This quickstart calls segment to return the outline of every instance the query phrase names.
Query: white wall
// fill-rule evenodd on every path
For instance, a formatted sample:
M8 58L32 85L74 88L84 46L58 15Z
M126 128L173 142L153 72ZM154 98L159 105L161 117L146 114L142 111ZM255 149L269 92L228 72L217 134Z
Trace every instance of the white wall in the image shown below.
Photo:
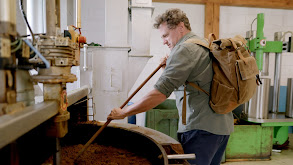
M105 44L105 0L83 0L81 4L81 17L82 35L86 36L87 40L87 44L88 43L94 42L103 45Z

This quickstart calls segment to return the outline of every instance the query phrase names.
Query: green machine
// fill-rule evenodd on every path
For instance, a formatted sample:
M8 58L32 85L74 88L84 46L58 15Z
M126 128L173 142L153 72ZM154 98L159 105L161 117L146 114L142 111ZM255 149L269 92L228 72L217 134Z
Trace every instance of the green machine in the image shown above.
M249 102L245 104L244 109L246 115L245 120L249 124L245 125L235 125L235 132L231 136L226 151L226 159L234 161L241 160L269 160L274 145L280 148L287 145L288 141L288 134L289 126L293 126L293 118L287 118L284 113L279 112L280 81L282 51L283 52L288 52L291 46L290 42L284 42L285 35L289 32L276 32L274 35L274 41L266 41L263 30L264 26L264 14L260 12L255 20L257 20L257 30L253 31L251 30L247 32L246 36L251 53L256 59L258 67L260 71L259 75L262 82L258 87L255 95ZM273 79L273 96L272 109L269 108L269 94L271 78L273 76L269 76L269 53L275 53L275 65Z
M248 111L248 117L248 121L257 123L261 123L262 126L270 126L274 127L274 131L273 142L274 145L283 145L287 142L288 138L288 134L289 126L293 126L293 118L286 118L284 113L279 113L280 82L281 68L281 62L282 52L289 52L291 47L291 42L284 42L284 39L287 32L276 32L274 35L274 41L266 41L263 30L264 26L264 13L257 14L257 29L255 38L251 39L253 35L253 32L249 31L247 37L249 36L248 43L249 48L255 56L260 73L260 77L263 81L259 88L257 93L260 98L256 99L258 102L259 107L248 106L257 110L257 115L251 115L249 112L253 112L253 110ZM269 112L267 107L268 105L267 100L269 87L270 82L267 82L268 78L268 72L269 64L268 60L269 53L275 53L275 66L273 96L273 103L271 111Z
M291 45L287 42L283 42L285 35L289 32L276 32L274 35L274 41L267 41L264 35L263 28L264 30L264 14L260 13L254 21L257 20L257 30L252 32L252 29L246 33L247 43L252 55L256 58L257 64L260 71L259 75L262 82L258 87L256 93L251 100L244 105L244 125L235 125L235 131L231 134L225 153L225 160L228 161L262 160L270 160L273 147L273 145L280 148L287 145L288 141L288 134L289 126L293 126L293 118L286 118L284 113L279 112L280 79L281 67L281 62L282 52L288 52ZM273 78L274 80L272 109L269 108L269 94L272 76L269 75L269 53L275 53L275 65Z

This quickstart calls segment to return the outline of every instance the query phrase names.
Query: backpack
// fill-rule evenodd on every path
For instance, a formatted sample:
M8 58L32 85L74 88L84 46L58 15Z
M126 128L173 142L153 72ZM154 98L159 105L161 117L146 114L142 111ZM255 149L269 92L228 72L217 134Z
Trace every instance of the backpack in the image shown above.
M212 65L214 73L211 86L211 94L204 90L200 88L197 84L190 82L185 83L183 103L182 112L182 120L186 125L186 85L190 85L195 88L205 93L210 96L209 105L213 109L215 113L221 114L225 114L231 112L240 105L248 101L252 98L256 90L257 85L261 82L258 75L259 71L254 57L250 56L250 52L246 45L246 40L242 36L238 35L233 38L223 39L218 39L217 41L215 35L211 33L208 38L209 45L201 40L197 39L189 39L184 42L187 43L194 43L209 49L212 60Z

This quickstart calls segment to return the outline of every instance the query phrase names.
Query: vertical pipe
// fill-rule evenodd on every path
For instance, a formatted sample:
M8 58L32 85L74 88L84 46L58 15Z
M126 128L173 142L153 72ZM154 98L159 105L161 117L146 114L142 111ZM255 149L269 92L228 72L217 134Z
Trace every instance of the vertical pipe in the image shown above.
M50 36L55 36L56 32L56 21L57 21L56 17L56 13L55 11L56 7L55 0L46 0L46 25L47 35Z
M76 0L76 26L77 28L81 28L81 0Z
M269 53L264 53L263 60L263 68L260 74L262 76L269 76Z
M286 114L285 112L286 117L291 117L292 119L293 115L293 78L288 78L287 83L287 90L286 105Z
M258 118L261 119L267 119L268 117L268 111L269 97L270 81L271 80L267 78L265 79L260 80L262 81L262 85L260 87L260 93L259 102L257 103L258 105L258 110L259 114Z
M272 113L278 113L279 98L280 86L280 81L281 65L281 53L276 53L275 60L275 69L274 80L274 84L273 101L273 106Z
M55 0L56 6L56 21L57 19L56 27L60 28L61 27L60 16L60 0Z
M88 68L87 63L87 49L88 45L86 44L84 44L84 66L83 67L84 71L87 71Z
M45 24L43 20L44 20L43 15L43 1L41 0L36 1L34 0L27 0L27 13L26 13L29 24L31 28L34 33L44 33L44 24ZM30 32L28 28L27 29L27 33L29 34Z
M10 10L9 8L10 12L10 20L11 24L15 25L16 23L16 1L11 0L13 1L9 0L10 4ZM1 9L2 11L2 8Z
M259 86L258 86L254 95L249 101L248 103L248 107L247 114L249 118L257 118L257 108L258 110L257 106ZM256 53L255 52L251 52L251 56L254 57L256 56ZM254 37L253 35L252 37ZM249 35L250 37L250 34Z
M53 164L56 165L61 165L61 148L60 139L58 138L56 138L56 152L53 156Z
M16 1L14 0L0 0L0 8L1 6L0 13L0 25L2 33L6 33L12 35L16 35ZM3 40L2 42L4 42Z
M16 23L16 1L14 0L1 0L0 3L1 8L0 13L0 22L8 22L15 25Z

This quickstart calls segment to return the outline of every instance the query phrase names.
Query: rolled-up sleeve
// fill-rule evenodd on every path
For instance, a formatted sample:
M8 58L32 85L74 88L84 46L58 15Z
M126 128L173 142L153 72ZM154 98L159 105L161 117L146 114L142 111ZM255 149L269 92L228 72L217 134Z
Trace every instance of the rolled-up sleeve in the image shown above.
M159 79L154 86L155 90L156 89L168 97L169 97L174 90L174 89L178 89L180 86L184 84L191 72L194 68L202 53L200 49L201 49L200 46L195 46L198 48L194 49L194 46L191 52L189 48L188 50L188 45L179 45L173 48L176 49L172 51L167 61L165 70L164 71Z

